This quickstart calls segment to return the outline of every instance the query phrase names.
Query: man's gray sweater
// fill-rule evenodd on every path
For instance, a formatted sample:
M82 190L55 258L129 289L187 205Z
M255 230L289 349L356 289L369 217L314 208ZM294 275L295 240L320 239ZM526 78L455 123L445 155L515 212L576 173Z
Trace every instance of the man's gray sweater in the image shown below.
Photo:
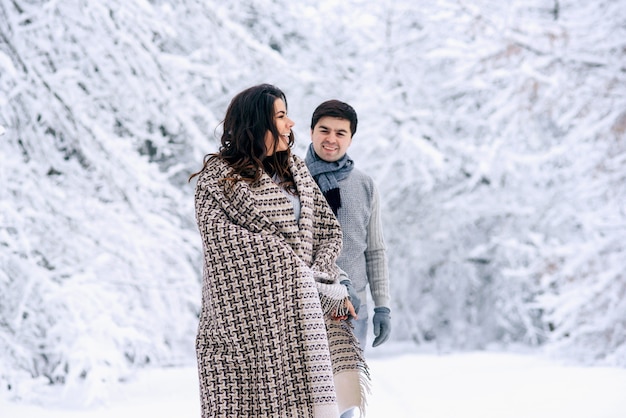
M341 206L338 210L337 217L343 231L343 249L337 260L338 266L347 273L361 299L362 303L366 303L366 285L369 284L373 300L376 307L383 306L388 307L390 301L388 267L380 214L380 207L377 189L371 177L354 168L347 177L339 182L341 197Z

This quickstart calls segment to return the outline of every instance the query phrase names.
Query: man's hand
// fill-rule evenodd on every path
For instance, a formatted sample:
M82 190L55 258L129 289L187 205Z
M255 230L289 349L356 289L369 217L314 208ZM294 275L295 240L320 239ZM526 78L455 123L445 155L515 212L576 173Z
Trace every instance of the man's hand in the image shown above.
M349 297L350 300L354 308L355 314L355 315L352 316L356 319L356 314L359 314L358 313L361 303L360 299L350 280L342 280L340 283L344 285L347 289Z
M376 347L385 342L389 338L391 330L390 315L390 309L386 307L377 307L373 309L375 313L373 319L373 330L376 337L371 346Z
M344 305L347 310L349 315L339 315L337 311L330 315L333 320L347 320L351 315L354 319L358 319L358 317L354 307L351 302L349 298L345 298L345 300Z

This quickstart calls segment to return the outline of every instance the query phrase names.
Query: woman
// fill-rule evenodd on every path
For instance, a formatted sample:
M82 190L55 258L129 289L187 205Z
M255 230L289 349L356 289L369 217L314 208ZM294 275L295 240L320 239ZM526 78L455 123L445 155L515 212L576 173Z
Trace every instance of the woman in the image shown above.
M294 137L291 129L295 123L287 117L287 103L284 93L274 86L263 84L246 89L233 98L226 112L219 152L205 156L203 169L191 177L198 177L195 196L196 216L203 244L204 258L202 305L196 344L199 373L202 417L338 417L340 412L355 406L362 407L369 377L367 368L347 318L356 315L340 279L335 260L341 249L342 237L339 224L301 159L291 153Z

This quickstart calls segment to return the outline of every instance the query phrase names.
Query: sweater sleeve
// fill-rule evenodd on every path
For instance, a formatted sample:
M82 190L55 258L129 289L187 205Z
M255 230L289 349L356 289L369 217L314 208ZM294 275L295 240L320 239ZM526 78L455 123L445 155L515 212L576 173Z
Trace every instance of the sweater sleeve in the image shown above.
M389 307L390 301L390 294L388 266L380 213L380 208L378 192L374 186L370 221L367 230L367 248L365 252L367 275L370 288L373 300L376 307Z

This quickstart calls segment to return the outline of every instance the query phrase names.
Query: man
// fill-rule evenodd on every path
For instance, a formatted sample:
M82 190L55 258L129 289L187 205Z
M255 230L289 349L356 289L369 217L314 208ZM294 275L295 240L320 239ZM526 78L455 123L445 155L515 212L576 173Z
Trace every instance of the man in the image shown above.
M347 273L350 280L341 281L347 286L359 320L353 320L355 334L363 350L366 346L368 323L368 313L366 287L368 285L374 303L373 330L375 337L372 346L376 347L388 340L391 331L389 283L387 260L380 216L380 208L377 190L372 178L354 167L354 163L347 154L357 127L357 114L349 104L336 100L329 100L319 105L312 114L311 129L311 143L305 161L311 173L338 219L343 233L343 249L337 260L338 266Z

